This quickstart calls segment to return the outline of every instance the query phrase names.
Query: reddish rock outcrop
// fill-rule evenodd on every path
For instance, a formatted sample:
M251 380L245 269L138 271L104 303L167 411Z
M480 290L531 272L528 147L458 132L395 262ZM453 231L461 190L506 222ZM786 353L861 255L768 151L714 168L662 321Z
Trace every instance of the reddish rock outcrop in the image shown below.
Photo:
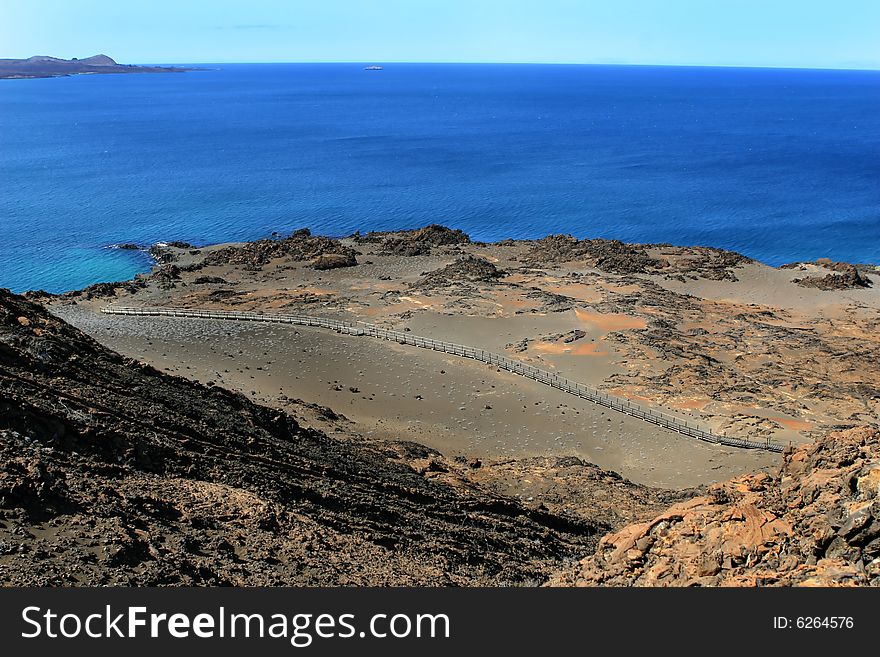
M710 488L707 494L679 503L647 522L633 524L602 538L596 553L580 562L575 568L551 577L551 585L606 586L666 586L719 585L723 586L794 585L880 585L880 431L872 428L859 428L831 434L816 443L787 453L779 473L743 476Z

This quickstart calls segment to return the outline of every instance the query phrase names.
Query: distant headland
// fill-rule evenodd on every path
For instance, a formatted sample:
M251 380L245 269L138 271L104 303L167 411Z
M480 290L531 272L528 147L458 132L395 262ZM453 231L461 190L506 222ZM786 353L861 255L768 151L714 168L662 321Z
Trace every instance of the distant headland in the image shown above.
M162 73L183 72L191 69L175 67L164 67L125 65L120 64L107 55L100 54L83 59L72 59L68 60L47 56L36 56L25 59L0 59L0 79L24 79L61 77L82 74L120 74L143 73Z

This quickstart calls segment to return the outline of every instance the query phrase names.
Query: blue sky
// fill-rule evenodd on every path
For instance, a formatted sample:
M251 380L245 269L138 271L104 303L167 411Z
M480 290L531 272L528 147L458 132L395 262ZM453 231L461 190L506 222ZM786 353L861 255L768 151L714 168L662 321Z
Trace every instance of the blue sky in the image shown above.
M880 0L367 0L359 2L348 0L154 0L135 2L120 0L27 0L0 4L0 57L22 57L37 53L79 58L102 51L126 63L177 62L304 62L331 61L384 62L530 62L769 66L833 68L880 68Z

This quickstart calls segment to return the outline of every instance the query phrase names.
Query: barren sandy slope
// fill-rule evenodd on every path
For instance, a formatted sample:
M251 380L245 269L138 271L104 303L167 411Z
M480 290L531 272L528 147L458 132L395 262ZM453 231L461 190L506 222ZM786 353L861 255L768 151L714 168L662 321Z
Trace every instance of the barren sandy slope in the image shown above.
M820 263L778 270L723 251L550 238L533 242L472 243L460 233L433 227L410 233L360 236L337 241L301 233L286 239L200 249L167 247L159 253L165 261L151 276L125 285L94 289L53 302L52 310L113 348L171 372L239 390L260 402L297 412L307 421L322 421L297 399L329 407L351 420L335 429L373 438L405 437L464 458L500 459L529 456L576 456L645 484L678 487L724 480L732 475L774 467L779 456L706 445L480 364L443 354L314 329L161 319L109 317L97 313L107 303L286 312L357 320L504 353L615 394L695 420L718 433L800 444L831 429L878 422L880 367L879 288L821 289L792 281L838 274Z

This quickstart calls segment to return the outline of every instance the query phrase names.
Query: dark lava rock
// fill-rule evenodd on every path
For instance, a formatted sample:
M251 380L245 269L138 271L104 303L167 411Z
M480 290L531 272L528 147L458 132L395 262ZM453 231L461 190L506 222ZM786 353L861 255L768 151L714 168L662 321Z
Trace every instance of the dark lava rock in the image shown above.
M115 297L118 291L122 291L133 294L145 287L146 283L143 279L136 279L131 281L99 283L89 286L81 290L76 290L64 293L62 298L83 298L88 301L97 298Z
M50 300L56 298L58 295L48 292L42 289L37 290L30 290L23 293L26 299L37 302Z
M498 269L494 264L483 258L467 255L440 269L425 274L413 287L428 288L442 288L467 283L477 283L494 284L501 278L507 275L504 271Z
M542 304L540 308L540 312L565 312L573 308L578 304L576 299L559 294L549 292L533 286L525 296L530 299L538 300Z
M211 291L208 296L212 300L223 300L232 298L246 294L243 292L230 289L220 289Z
M217 276L199 276L194 279L193 283L198 285L207 284L229 284L224 278Z
M357 231L349 237L355 242L361 244L378 244L383 242L388 237L388 233L384 232L371 231L366 234L361 234L360 231Z
M850 263L836 262L822 258L813 263L833 272L823 276L810 276L800 279L796 279L792 281L803 287L825 290L843 290L861 288L868 288L872 286L872 281L860 271L858 267ZM795 268L800 263L792 263L781 268Z
M210 253L200 262L199 267L214 265L240 265L249 270L259 270L272 259L284 258L294 261L311 261L313 268L320 269L353 266L357 264L355 250L342 244L337 240L321 236L313 236L308 229L301 229L282 239L264 239L238 246L230 246Z
M167 248L167 246L162 244L157 244L150 247L148 251L150 256L159 264L168 264L177 260L177 254Z
M169 375L115 353L25 298L0 290L0 552L0 579L7 585L495 585L540 582L564 562L591 552L605 524L527 507L514 499L474 485L441 479L447 466L434 451L410 443L405 451L437 461L417 466L380 444L333 437L302 427L286 413L257 405L240 394Z
M437 224L432 224L423 228L411 231L403 231L383 240L383 252L387 254L409 256L427 255L431 253L432 247L456 245L469 243L471 241L468 235L459 229L454 230Z
M594 239L579 240L569 235L552 235L534 242L522 261L531 266L541 267L547 264L559 264L569 262L578 262L601 271L614 274L660 274L684 280L686 276L716 280L738 280L732 270L753 260L738 253L710 247L675 247L665 244L651 245L629 244L616 240ZM653 249L663 249L665 257L654 257L647 252L649 247Z
M675 277L689 276L694 279L699 278L714 280L725 280L734 281L738 280L734 272L736 268L755 261L739 253L711 247L698 246L694 247L670 247L663 245L673 252L681 256L672 263L666 262L661 273Z
M171 264L164 264L157 268L150 274L149 279L155 282L162 289L171 289L176 287L176 282L181 279L181 269L175 265Z
M356 258L353 252L348 252L344 253L333 253L323 254L317 257L313 262L311 266L317 270L326 270L353 266L357 264Z
M663 262L650 256L643 246L626 244L617 240L594 239L579 240L569 235L552 235L535 242L522 260L530 266L543 266L549 264L557 264L574 261L584 261L587 265L606 272L619 274L650 273L663 267Z
M586 336L586 332L582 330L578 329L574 329L566 334L563 338L563 343L571 343L581 339Z

